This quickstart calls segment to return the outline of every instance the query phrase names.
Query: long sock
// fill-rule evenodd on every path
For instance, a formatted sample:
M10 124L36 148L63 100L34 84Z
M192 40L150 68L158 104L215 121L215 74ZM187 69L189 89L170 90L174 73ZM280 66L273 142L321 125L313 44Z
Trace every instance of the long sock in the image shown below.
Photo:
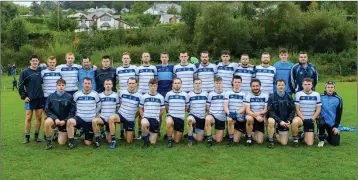
M25 133L25 138L29 139L30 137L30 133Z
M172 136L169 136L167 137L169 142L170 141L172 140Z
M148 133L143 133L142 136L145 143L148 143Z
M269 137L269 142L272 143L273 143L273 137Z
M232 141L233 141L233 134L229 134L229 140Z
M49 145L50 143L51 145L52 140L51 136L47 136L46 139Z
M192 140L193 139L192 136L193 138L193 133L188 133L188 140Z
M207 137L207 141L212 141L212 135L208 135Z
M101 134L97 133L95 135L95 140L96 142L100 142L100 135Z
M293 142L298 143L299 136L298 135L296 136L293 137Z
M35 130L34 133L35 138L38 138L39 134L39 131Z
M69 138L69 143L74 144L74 138Z
M252 136L247 136L247 142L250 143L252 142Z
M123 136L124 134L124 128L121 128L120 131L120 135Z
M111 135L111 138L112 142L115 141L115 135Z

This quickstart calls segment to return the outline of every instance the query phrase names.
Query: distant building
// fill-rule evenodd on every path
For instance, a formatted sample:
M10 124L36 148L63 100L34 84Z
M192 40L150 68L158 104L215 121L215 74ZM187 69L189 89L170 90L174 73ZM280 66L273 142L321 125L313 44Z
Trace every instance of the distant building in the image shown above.
M120 19L120 15L111 15L110 13L106 13L102 12L98 11L100 12L91 13L87 15L84 14L77 18L78 17L72 17L78 22L78 26L75 32L79 32L88 31L92 30L92 27L95 26L97 27L97 30L106 30L123 28L126 29L132 28L129 24L124 21Z
M126 8L122 8L124 9L121 9L121 13L128 13L129 11L130 10Z
M181 22L181 16L179 16L172 14L161 14L160 21L160 23L164 24L169 23L175 24Z
M179 14L181 11L181 6L177 4L173 3L163 3L159 4L155 3L154 5L142 13L147 14L156 15L167 14L168 9L172 7L174 7L177 11Z
M116 12L116 10L112 8L113 9L107 8L99 8L95 7L97 8L91 8L87 10L88 13L91 14L89 13L102 12L106 13L115 14Z

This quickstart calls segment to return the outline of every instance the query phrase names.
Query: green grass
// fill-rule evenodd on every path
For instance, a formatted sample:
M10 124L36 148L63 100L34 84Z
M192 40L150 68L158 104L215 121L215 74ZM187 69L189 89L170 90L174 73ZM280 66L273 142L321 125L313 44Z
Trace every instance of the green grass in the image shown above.
M249 148L245 147L241 142L239 146L230 148L226 147L226 143L216 144L210 149L206 147L204 143L200 143L190 148L186 144L186 140L170 149L166 147L165 141L159 140L157 146L146 149L141 149L142 141L136 141L130 145L126 145L122 140L116 150L109 150L107 143L98 149L86 147L78 140L76 149L69 151L55 143L53 150L45 151L45 143L38 143L32 142L26 145L22 145L25 112L24 105L17 92L10 89L4 90L4 85L11 87L11 78L3 76L2 81L1 107L2 117L1 125L2 141L2 179L92 179L96 178L109 179L236 179L281 179L285 178L294 179L356 179L356 132L341 132L341 146L333 147L327 144L322 150L315 146L307 147L302 144L300 148L282 147L277 144L275 149L267 149L265 145L255 145ZM356 108L357 90L357 83L337 83L337 90L344 100L344 111L342 121L343 126L356 126L357 114ZM322 92L324 83L319 83L318 91ZM165 123L161 126L163 133Z

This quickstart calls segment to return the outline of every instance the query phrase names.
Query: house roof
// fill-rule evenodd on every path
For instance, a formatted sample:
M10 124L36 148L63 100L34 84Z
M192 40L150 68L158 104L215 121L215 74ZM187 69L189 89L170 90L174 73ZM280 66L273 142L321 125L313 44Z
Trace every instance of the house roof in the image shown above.
M77 27L80 29L89 29L89 27L84 23L83 23Z
M108 22L104 22L100 27L111 27L109 23Z
M120 15L113 15L113 18L116 19L120 19Z
M82 13L75 13L77 14L68 15L67 18L78 18L82 16L82 15L86 15Z
M177 4L173 3L164 3L160 4L156 4L152 6L152 7L147 10L148 11L154 11L152 10L159 11L163 11L163 12L168 10L168 9L173 6L178 10L176 11L181 12L181 6Z
M105 15L109 15L107 16L113 17L111 14L103 12L98 11L98 12L91 13L86 16L87 19L92 19L92 18L94 15L98 17L99 18Z

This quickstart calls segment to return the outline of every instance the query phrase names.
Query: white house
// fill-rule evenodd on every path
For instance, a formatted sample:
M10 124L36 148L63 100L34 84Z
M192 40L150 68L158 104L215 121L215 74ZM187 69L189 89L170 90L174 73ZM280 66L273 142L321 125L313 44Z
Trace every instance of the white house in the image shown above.
M173 23L173 24L181 22L181 16L179 16L172 14L161 14L160 21L160 23Z
M107 8L99 8L95 7L97 8L91 8L86 11L90 14L91 13L99 12L99 11L107 13L115 14L116 12L116 10L112 8L113 9Z
M98 30L106 30L122 28L127 29L132 28L129 24L121 20L120 19L120 15L112 15L108 13L100 12L101 11L93 13L86 15L82 15L78 18L75 20L78 22L78 26L75 32L89 31L92 30L93 25L95 25L96 26Z
M165 13L163 14L167 14L167 12L170 7L174 7L177 11L178 12L180 13L181 11L181 6L177 4L173 3L169 3L157 4L155 3L152 7L143 12L144 14L159 15Z

